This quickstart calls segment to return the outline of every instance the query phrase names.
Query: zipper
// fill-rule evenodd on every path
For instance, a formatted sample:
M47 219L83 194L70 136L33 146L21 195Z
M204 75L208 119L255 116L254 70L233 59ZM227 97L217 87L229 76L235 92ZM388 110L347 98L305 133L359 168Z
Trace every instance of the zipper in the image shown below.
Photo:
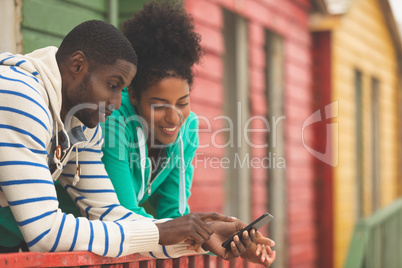
M148 195L151 195L151 187L154 181L156 181L158 177L164 170L167 166L170 160L170 157L169 157L166 162L165 164L164 162L164 167L162 168L156 176L154 180L151 183L150 179L152 174L152 165L149 173L148 181L148 184L146 190L147 192L148 190Z

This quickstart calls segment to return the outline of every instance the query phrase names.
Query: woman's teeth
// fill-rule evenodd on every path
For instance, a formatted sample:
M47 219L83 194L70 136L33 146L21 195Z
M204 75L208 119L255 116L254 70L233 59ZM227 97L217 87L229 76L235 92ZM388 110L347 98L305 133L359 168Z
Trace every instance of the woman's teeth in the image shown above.
M164 130L171 132L175 131L177 127L171 128L167 128L163 127Z

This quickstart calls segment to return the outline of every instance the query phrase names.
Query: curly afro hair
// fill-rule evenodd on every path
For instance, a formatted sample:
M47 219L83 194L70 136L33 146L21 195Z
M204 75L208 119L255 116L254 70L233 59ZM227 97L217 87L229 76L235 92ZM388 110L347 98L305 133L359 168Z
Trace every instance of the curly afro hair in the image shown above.
M131 43L138 57L138 64L137 73L131 84L131 90L135 98L140 99L141 93L154 84L168 77L179 77L185 79L191 87L193 80L193 75L191 67L200 60L202 53L200 42L201 38L199 34L194 31L194 23L192 17L188 15L179 1L166 1L153 1L145 5L143 9L132 17L123 23L123 33Z

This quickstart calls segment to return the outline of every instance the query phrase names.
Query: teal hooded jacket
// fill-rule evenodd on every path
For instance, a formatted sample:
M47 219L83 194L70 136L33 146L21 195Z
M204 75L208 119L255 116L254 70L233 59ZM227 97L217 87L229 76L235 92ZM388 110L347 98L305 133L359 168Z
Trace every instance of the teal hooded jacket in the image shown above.
M144 136L143 119L137 115L129 99L128 93L126 89L122 93L122 100L120 109L113 112L105 123L101 124L104 138L103 156L102 160L114 187L121 205L134 212L149 217L153 217L140 205L148 200L150 205L154 208L157 218L175 218L189 213L190 209L187 201L190 196L194 168L192 162L199 143L198 132L198 118L192 111L181 128L175 142L166 146L163 150L164 154L160 159L159 165L150 161ZM151 182L151 168L159 167Z
M115 110L105 123L101 124L104 140L102 161L111 180L121 205L130 210L145 217L168 218L175 218L189 213L190 209L187 201L190 196L194 169L192 162L199 144L198 131L198 118L192 111L182 126L175 142L166 146L156 177L151 181L151 169L155 163L151 163L148 154L145 139L138 139L144 135L144 129L141 122L145 122L136 113L129 99L128 93L126 89L122 93L121 106L119 110ZM71 213L78 217L81 213L63 187L56 182L55 184L61 209L67 213ZM153 209L152 214L146 211L141 204L148 200Z

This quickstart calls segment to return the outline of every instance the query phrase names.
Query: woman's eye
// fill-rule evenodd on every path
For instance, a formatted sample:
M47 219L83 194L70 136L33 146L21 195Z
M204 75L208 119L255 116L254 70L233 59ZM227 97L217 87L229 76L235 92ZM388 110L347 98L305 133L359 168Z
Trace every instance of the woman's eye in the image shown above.
M182 108L183 107L187 106L189 104L187 103L182 103L177 105Z
M162 109L166 107L166 105L157 105L153 104L152 107L154 109Z

